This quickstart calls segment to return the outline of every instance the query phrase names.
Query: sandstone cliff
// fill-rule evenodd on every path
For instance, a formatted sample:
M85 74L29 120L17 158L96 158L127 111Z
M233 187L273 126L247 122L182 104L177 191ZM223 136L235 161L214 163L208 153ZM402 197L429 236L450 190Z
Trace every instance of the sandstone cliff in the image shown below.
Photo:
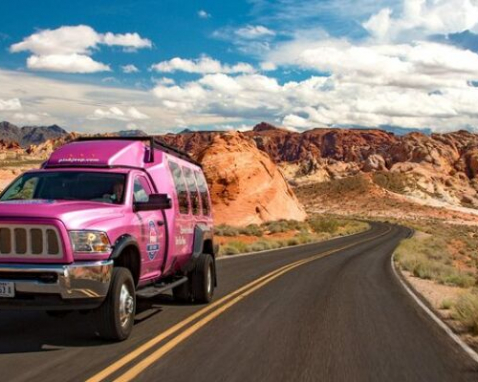
M226 133L215 136L210 145L196 157L202 164L208 181L213 202L214 215L216 224L225 223L238 226L274 220L287 219L303 220L307 217L305 212L279 169L266 154L258 150L254 142L240 133Z

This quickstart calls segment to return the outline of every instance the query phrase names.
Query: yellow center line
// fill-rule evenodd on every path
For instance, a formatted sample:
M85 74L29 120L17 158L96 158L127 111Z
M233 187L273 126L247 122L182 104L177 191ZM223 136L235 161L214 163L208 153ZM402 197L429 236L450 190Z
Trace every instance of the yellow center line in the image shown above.
M284 266L261 277L231 293L202 309L144 344L89 379L86 382L100 382L150 349L154 346L178 331L187 325L228 300L231 300L190 327L182 333L168 342L142 361L137 364L124 374L116 381L129 381L133 379L145 369L198 330L247 296L275 279L297 267L310 262L330 255L346 249L378 238L385 235L392 230L389 228L385 232L372 238L366 239L343 247L318 254L306 259L299 260L295 262Z

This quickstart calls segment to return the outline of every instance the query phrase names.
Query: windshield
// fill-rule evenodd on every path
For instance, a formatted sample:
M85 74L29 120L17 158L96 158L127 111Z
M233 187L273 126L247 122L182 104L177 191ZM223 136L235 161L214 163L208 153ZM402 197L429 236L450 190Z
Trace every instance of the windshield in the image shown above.
M126 174L113 173L70 171L59 171L57 172L47 172L29 173L25 174L19 178L10 186L5 191L0 197L0 201L25 200L43 199L50 200L71 200L92 201L117 204L123 203Z

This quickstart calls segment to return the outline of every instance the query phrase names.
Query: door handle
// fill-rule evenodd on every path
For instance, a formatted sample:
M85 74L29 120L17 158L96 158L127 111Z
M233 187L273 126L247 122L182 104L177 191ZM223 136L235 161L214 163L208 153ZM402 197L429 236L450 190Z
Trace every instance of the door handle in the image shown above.
M157 224L159 227L164 226L164 221L157 221Z

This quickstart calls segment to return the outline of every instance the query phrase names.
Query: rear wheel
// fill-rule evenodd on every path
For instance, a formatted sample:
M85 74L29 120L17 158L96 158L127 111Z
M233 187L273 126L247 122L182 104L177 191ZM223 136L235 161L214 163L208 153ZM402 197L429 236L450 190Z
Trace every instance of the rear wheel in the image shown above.
M107 298L103 303L95 312L96 323L99 335L103 338L113 340L122 341L129 337L134 325L134 318L136 307L136 299L134 282L130 271L127 268L119 267L114 268L109 292Z
M214 260L210 254L202 254L199 258L196 264L195 268L191 273L191 294L194 301L198 303L209 303L212 299L214 292Z

